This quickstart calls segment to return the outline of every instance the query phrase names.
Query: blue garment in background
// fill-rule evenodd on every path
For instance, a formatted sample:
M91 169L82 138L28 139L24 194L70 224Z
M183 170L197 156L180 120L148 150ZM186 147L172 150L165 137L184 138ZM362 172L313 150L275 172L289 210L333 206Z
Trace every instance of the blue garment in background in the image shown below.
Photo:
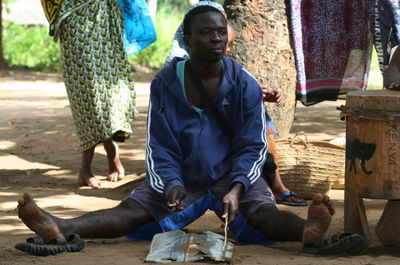
M125 50L128 55L140 52L142 50L147 47L156 40L156 31L145 0L118 0L118 3L123 13L124 21L124 36L123 41Z

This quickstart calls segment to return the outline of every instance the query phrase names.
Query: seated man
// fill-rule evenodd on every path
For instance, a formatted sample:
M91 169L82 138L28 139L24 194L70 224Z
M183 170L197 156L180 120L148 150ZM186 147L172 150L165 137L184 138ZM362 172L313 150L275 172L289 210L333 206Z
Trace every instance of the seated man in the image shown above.
M267 114L266 123L267 121L268 151L269 155L266 161L266 167L270 172L263 175L273 192L277 204L283 204L291 206L307 206L306 201L296 194L288 189L283 183L281 179L279 170L275 140L275 130L271 120ZM168 64L176 57L186 59L190 59L190 49L186 44L184 40L183 24L181 23L176 32L172 43L172 47L170 53L167 58L165 63ZM278 107L282 107L284 104L283 96L281 91L268 89L268 86L261 86L262 89L264 102L276 103ZM189 12L193 9L199 6L209 6L217 9L227 18L224 8L218 3L210 1L200 1L189 8L187 12ZM225 55L229 53L232 44L235 38L235 33L228 20L227 27L227 44L225 47ZM273 166L277 169L272 170Z
M262 240L250 242L247 230L262 236L265 242L278 241L301 241L308 243L322 240L330 224L334 210L329 197L320 194L315 196L309 208L307 221L290 212L278 210L275 206L272 192L260 175L267 151L265 112L261 90L257 82L249 73L233 60L223 56L227 38L227 20L218 10L211 7L199 7L194 9L185 16L184 25L185 42L191 49L191 57L187 60L174 60L171 64L160 71L152 82L148 118L146 157L147 178L130 195L114 208L96 211L71 219L60 219L40 209L29 194L24 194L23 199L18 202L18 215L29 228L47 241L53 238L63 239L74 232L84 238L109 238L127 235L133 236L144 225L155 224L159 232L183 228L202 215L207 210L212 208L221 219L228 218L230 227L238 242L252 243L263 243ZM219 125L197 90L192 78L197 74L211 96L223 117L234 130L233 140L229 139ZM188 71L193 71L194 75L189 75Z

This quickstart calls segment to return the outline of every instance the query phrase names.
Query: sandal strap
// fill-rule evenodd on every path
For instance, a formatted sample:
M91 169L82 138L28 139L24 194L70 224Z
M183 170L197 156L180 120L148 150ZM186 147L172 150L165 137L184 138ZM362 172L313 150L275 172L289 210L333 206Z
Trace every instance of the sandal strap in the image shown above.
M338 241L346 237L348 237L354 234L348 232L344 232L342 233L337 233L331 236L331 242L333 243Z
M26 239L26 243L42 244L44 244L44 241L42 237L40 236L34 236L36 237L31 237Z
M303 249L305 248L309 248L318 249L322 248L328 244L327 240L323 239L319 240L311 242L303 243Z

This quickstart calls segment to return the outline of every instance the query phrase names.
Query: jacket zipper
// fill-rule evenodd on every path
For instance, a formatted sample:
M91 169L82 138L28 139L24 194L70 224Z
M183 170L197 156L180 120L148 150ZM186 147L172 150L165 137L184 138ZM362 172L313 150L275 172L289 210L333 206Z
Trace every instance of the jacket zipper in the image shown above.
M201 147L201 143L204 127L204 116L202 111L200 114L199 112L200 120L200 127L199 132L197 136L196 143L196 154L195 159L196 157L195 163L196 167L194 168L196 169L195 172L196 178L195 178L197 183L202 183L201 179L200 179L202 175L201 168L201 163L198 162L202 160L200 159Z

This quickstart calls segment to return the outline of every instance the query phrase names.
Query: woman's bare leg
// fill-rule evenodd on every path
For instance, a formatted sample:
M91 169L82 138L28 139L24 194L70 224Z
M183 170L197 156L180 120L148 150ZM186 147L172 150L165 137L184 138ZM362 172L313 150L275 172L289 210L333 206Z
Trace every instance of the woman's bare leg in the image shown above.
M125 176L125 172L119 157L119 150L118 145L111 139L104 142L103 143L104 149L106 150L108 162L109 169L108 180L111 181L115 182L122 179Z
M284 200L293 205L293 204L302 205L306 206L307 205L304 199L301 198L292 194L289 196L284 196L284 194L290 192L290 191L282 182L279 170L278 157L277 150L274 133L273 132L271 128L267 128L268 138L268 152L273 155L274 162L277 167L275 171L275 177L273 181L272 186L271 188L276 199L277 200L279 199Z
M278 168L275 172L275 178L274 180L271 188L274 193L278 195L286 192L290 192L290 191L283 183L280 176L280 175Z
M277 150L274 133L273 132L271 128L267 128L268 144L268 152L273 155L274 162L277 167L278 167L278 159ZM276 169L275 174L275 178L272 184L271 188L275 195L276 194L280 194L285 192L289 192L290 190L286 188L282 182L279 171L279 169Z
M96 178L93 174L91 168L91 166L93 159L94 154L95 146L93 146L88 149L83 151L82 153L82 157L81 168L79 172L78 179L78 184L87 185L93 188L93 189L97 189L101 188L101 181Z

